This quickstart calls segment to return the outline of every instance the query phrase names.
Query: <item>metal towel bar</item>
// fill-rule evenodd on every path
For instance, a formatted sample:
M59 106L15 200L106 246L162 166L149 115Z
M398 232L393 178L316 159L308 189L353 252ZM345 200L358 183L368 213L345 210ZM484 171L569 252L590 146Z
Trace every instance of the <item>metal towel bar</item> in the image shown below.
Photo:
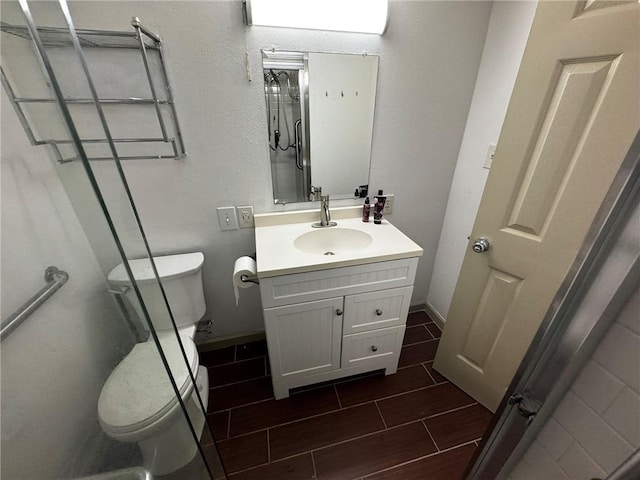
M25 320L59 289L68 281L69 276L66 272L59 270L56 266L51 266L45 269L44 278L47 283L43 288L30 298L13 314L8 318L0 323L0 339L4 339L9 334Z

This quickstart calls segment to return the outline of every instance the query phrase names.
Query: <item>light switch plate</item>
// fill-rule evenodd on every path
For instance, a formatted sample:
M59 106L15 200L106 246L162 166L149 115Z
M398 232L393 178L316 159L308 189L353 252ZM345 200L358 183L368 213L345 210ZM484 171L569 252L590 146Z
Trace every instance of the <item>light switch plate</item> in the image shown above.
M221 207L217 208L218 219L221 230L234 230L238 229L238 221L235 207L231 206L232 207Z

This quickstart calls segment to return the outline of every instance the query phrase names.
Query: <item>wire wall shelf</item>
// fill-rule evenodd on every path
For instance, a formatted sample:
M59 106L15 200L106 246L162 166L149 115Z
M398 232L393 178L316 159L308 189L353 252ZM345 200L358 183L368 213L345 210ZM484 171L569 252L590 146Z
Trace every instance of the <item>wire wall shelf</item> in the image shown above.
M36 43L27 27L0 22L2 37L2 64L0 68L1 82L28 138L32 145L49 145L59 163L65 163L80 159L77 148L69 133L68 118L61 114L62 102L70 112L70 118L80 135L80 140L89 160L111 160L115 157L109 147L109 140L98 120L97 107L105 113L119 160L150 159L179 159L186 154L164 56L160 37L146 28L134 17L131 23L133 31L120 31L76 29L75 34L89 65L91 78L77 60L72 34L68 28L37 26L37 40L46 51L63 94L56 95L41 58ZM89 88L88 83L95 83L98 95L94 98Z

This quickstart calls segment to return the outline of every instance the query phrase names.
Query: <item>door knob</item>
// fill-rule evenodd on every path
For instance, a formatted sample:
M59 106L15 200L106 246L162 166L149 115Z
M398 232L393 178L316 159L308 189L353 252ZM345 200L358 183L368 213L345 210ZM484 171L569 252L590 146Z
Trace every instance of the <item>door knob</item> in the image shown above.
M381 314L383 313L381 309L377 308L375 312L377 316L383 315Z
M475 253L482 253L488 251L491 247L490 243L488 239L484 237L478 237L474 242L472 246L472 248Z
M337 308L335 313L337 314L335 315L341 316L343 314L343 310L339 308Z

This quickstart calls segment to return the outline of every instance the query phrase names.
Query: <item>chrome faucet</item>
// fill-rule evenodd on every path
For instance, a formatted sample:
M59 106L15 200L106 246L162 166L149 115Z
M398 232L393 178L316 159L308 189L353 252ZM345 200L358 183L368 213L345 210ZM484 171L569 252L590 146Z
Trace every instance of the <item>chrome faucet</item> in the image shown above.
M321 205L320 208L320 222L313 223L311 226L315 228L319 228L335 226L338 223L330 221L329 199L329 195L321 195L320 198Z

